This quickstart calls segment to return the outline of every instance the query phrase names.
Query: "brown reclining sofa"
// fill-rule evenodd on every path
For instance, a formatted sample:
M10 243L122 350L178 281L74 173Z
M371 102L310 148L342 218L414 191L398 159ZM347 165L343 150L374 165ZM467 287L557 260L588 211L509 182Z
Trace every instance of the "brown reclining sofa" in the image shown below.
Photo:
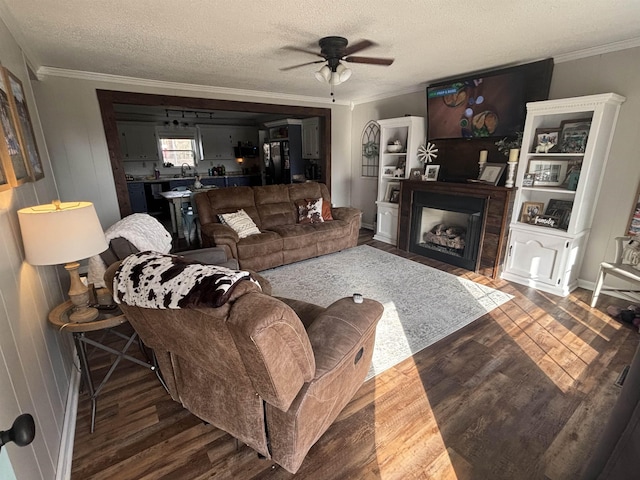
M348 207L331 208L332 220L316 223L299 223L296 201L321 198L331 206L331 199L326 185L315 182L297 184L213 189L194 196L200 223L203 247L223 247L229 257L237 259L241 269L259 271L342 250L357 245L361 219L361 210ZM241 239L233 229L221 223L218 215L236 212L242 209L248 214L261 232Z

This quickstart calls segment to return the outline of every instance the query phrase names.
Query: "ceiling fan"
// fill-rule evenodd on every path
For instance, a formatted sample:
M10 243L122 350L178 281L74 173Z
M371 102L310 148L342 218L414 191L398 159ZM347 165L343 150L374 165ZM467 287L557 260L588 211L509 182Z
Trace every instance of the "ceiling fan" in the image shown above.
M369 40L362 40L348 46L348 39L339 36L330 36L319 39L320 53L302 48L291 46L282 47L283 49L311 54L322 58L322 60L317 60L282 68L279 70L286 71L308 65L327 62L324 66L314 74L319 81L326 82L333 86L341 83L347 80L351 75L351 70L344 66L342 62L370 64L375 65L389 66L393 63L394 59L387 58L354 56L353 54L376 45L377 44Z

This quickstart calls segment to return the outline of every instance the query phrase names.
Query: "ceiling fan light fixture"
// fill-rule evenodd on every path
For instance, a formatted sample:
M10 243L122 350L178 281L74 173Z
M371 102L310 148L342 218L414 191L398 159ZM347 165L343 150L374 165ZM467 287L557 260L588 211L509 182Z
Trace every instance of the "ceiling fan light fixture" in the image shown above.
M315 77L319 82L323 82L327 83L331 80L332 74L331 69L327 66L329 65L324 65L321 69L316 72L315 73Z
M344 82L350 78L352 74L352 70L346 67L341 63L339 63L336 69L336 73L339 75L339 79L340 83Z

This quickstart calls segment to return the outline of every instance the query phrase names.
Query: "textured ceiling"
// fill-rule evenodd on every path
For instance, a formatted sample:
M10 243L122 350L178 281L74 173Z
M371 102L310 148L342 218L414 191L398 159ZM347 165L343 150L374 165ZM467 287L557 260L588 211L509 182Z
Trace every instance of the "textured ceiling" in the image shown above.
M284 46L295 46L319 51L318 38L330 35L344 36L352 42L367 38L379 44L357 54L396 58L391 67L351 64L353 75L347 82L335 88L337 100L354 101L407 91L434 80L468 72L559 56L620 42L640 45L640 0L495 0L488 2L472 2L468 0L317 0L227 0L0 0L0 14L25 52L34 69L48 67L209 86L328 98L330 88L314 79L317 64L283 72L279 68L319 59L305 53L283 50Z

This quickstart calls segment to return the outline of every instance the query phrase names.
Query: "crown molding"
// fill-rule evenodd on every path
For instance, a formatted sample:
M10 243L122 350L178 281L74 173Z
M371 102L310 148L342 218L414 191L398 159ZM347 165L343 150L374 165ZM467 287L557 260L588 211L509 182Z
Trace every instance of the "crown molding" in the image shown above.
M395 90L392 92L385 93L369 97L365 97L351 101L352 109L353 111L353 106L383 100L389 98L396 97L402 95L425 91L426 92L427 83L423 82L419 84L411 86L401 90Z
M294 102L307 102L335 105L350 105L350 100L334 100L322 97L313 97L270 92L249 90L193 84L163 81L92 72L65 69L54 67L43 66L38 68L36 73L39 80L43 80L47 77L60 77L92 81L132 85L151 88L167 88L201 93L204 92L213 94L224 95L267 98L277 100L286 100Z
M561 63L586 58L588 57L610 53L626 49L638 47L640 46L640 38L633 38L626 40L607 44L558 55L553 57L555 63Z

